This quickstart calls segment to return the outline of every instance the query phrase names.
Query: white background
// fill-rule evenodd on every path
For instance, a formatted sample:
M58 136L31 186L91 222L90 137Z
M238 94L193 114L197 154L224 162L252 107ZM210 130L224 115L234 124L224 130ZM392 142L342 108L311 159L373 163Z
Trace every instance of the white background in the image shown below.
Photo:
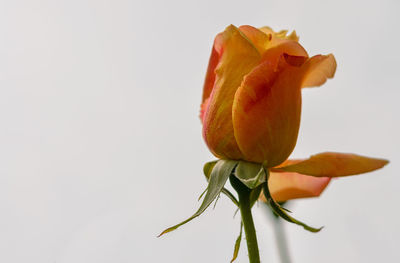
M319 234L312 234L294 225L286 224L293 262L397 262L400 227L399 215L400 182L399 67L400 57L399 18L400 2L396 0L370 1L273 0L257 1L218 0L98 1L2 1L0 7L0 262L15 263L187 262L229 262L239 228L239 217L233 218L234 206L223 196L216 207L177 231L157 239L156 235L165 228L190 216L198 207L197 197L207 186L202 174L202 164L214 159L203 142L198 114L204 76L214 36L229 24L262 26L268 25L275 29L297 29L302 44L311 55L334 53L338 63L337 76L322 87L303 91L302 121L298 144L292 156L304 157L327 150L349 152L390 159L391 163L383 169L369 174L334 180L321 198L296 201L290 207L296 217L314 226L326 226ZM271 223L261 206L254 210L262 262L278 262ZM247 262L247 253L244 242L237 262Z

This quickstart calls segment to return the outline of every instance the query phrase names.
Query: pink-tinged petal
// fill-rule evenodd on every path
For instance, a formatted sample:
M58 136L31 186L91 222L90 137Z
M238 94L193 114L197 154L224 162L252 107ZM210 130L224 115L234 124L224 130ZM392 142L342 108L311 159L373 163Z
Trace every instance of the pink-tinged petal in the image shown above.
M271 194L275 201L281 202L293 199L301 198L316 197L320 195L330 182L331 178L325 177L316 177L304 175L296 173L291 173L287 172L283 173L277 173L271 172L270 176L268 181Z
M304 72L303 87L311 87L320 86L325 83L328 78L333 78L335 73L337 64L335 59L333 55L329 54L330 55L317 55L310 58L303 66Z
M202 104L209 97L214 86L215 80L215 70L219 62L220 58L222 54L222 38L221 33L215 37L214 42L211 53L208 66L204 85L203 89Z
M210 98L208 98L201 104L200 113L200 119L203 124L205 113L209 104Z
M344 153L326 152L324 153L320 153L312 156L308 159L295 161L295 163L290 165L271 169L273 171L278 171L295 172L307 175L319 177L336 177L353 175L365 173L381 168L389 162L385 159L381 159L366 157L354 154Z
M242 155L237 145L233 130L232 119L232 106L235 93L242 81L243 77L251 71L259 62L261 58L260 54L251 42L235 27L231 24L221 35L221 42L222 56L216 69L216 78L214 86L210 96L210 100L203 119L203 136L209 148L215 156L220 158L237 159L242 159Z
M286 160L296 144L300 121L301 105L301 82L302 74L300 69L301 63L305 61L307 57L294 57L273 51L271 57L255 68L247 75L236 93L233 108L233 124L236 140L243 155L247 161L259 163L264 163L268 167L276 166Z

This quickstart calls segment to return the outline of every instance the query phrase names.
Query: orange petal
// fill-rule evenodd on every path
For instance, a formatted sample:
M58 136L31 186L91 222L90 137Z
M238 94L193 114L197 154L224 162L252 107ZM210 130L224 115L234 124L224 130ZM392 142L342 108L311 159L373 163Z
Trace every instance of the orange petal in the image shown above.
M328 78L333 78L335 73L337 64L335 59L333 55L329 54L330 55L317 55L310 58L303 66L305 73L303 81L303 87L311 87L320 86L325 83Z
M276 170L278 169L276 168L280 168L286 166L287 166L298 163L299 162L303 161L304 160L294 159L288 159L286 160L282 163L278 165L271 169ZM278 171L276 172L280 172L282 171Z
M296 143L300 121L301 105L301 92L300 87L302 75L300 68L290 64L293 57L286 55L281 55L279 60L272 56L257 67L245 77L240 87L236 93L233 108L233 125L236 139L239 147L246 160L252 162L261 163L265 162L266 167L272 167L284 162L292 151ZM274 56L280 55L278 53L274 52Z
M291 34L287 35L288 30L282 30L278 32L274 32L270 27L265 26L258 29L261 31L272 36L272 38L270 42L270 47L278 45L288 41L293 41L298 42L299 38L294 30Z
M206 142L213 154L220 158L241 159L242 155L236 143L233 130L232 119L232 106L235 93L239 86L244 76L250 72L259 62L261 58L260 54L251 42L235 27L231 25L221 34L222 52L222 56L216 69L216 78L214 86L210 96L210 100L203 119L203 135Z
M221 56L222 51L221 47L222 43L222 38L221 33L215 37L214 42L211 53L208 66L204 85L203 89L202 104L209 97L214 86L215 78L215 70L217 66Z
M260 54L264 53L264 52L267 48L272 37L272 35L270 34L266 34L260 30L254 27L248 25L244 25L239 27L239 29L253 44L256 47Z
M273 35L277 34L270 28L271 27L265 26L258 29L267 34L271 34Z
M336 177L353 175L370 172L375 170L381 168L389 162L387 160L367 157L354 154L342 153L326 152L324 153L320 153L312 156L308 159L302 161L298 161L291 165L270 169L273 171L278 171L295 172L307 175L322 177Z
M270 176L268 181L271 194L275 201L281 202L293 199L302 198L314 197L318 197L327 186L332 178L324 177L316 177L304 175L296 173L277 173L271 172Z

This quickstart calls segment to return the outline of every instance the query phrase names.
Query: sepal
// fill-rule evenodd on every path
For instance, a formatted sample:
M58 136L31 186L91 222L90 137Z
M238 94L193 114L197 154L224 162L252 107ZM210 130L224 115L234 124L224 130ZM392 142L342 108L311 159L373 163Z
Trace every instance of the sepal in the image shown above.
M284 208L277 203L272 197L268 186L268 182L263 183L263 193L266 199L267 203L276 215L289 222L292 223L302 226L305 230L307 230L311 232L318 232L324 227L316 228L312 227L290 216L287 212L291 212L285 208ZM268 174L268 170L265 168L263 168L266 174Z
M207 180L208 182L212 171L212 170L217 162L219 161L217 160L206 163L205 166L204 164L203 171L205 176ZM236 206L239 206L239 203L235 196L227 189L224 187L221 192L222 193L226 195ZM207 190L207 188L199 198L199 201L203 195Z
M182 222L163 231L159 236L159 237L164 234L170 232L187 223L197 217L201 215L208 207L217 197L221 192L227 180L237 165L238 161L226 160L218 160L216 163L211 165L212 166L207 167L207 171L211 169L211 172L209 177L209 181L206 194L200 207L191 217Z
M246 186L251 189L255 189L256 188L267 181L267 176L264 170L262 165L257 163L247 162L243 161L239 161L234 173L235 177L239 179Z

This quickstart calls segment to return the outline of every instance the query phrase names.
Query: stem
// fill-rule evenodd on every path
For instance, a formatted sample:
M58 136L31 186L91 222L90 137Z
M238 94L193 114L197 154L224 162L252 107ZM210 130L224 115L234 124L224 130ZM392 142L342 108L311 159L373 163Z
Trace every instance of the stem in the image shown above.
M260 263L260 259L258 246L254 223L251 211L250 197L251 189L248 188L238 180L235 176L230 176L230 180L233 187L237 192L239 197L239 207L241 214L242 222L244 227L249 256L250 263Z

